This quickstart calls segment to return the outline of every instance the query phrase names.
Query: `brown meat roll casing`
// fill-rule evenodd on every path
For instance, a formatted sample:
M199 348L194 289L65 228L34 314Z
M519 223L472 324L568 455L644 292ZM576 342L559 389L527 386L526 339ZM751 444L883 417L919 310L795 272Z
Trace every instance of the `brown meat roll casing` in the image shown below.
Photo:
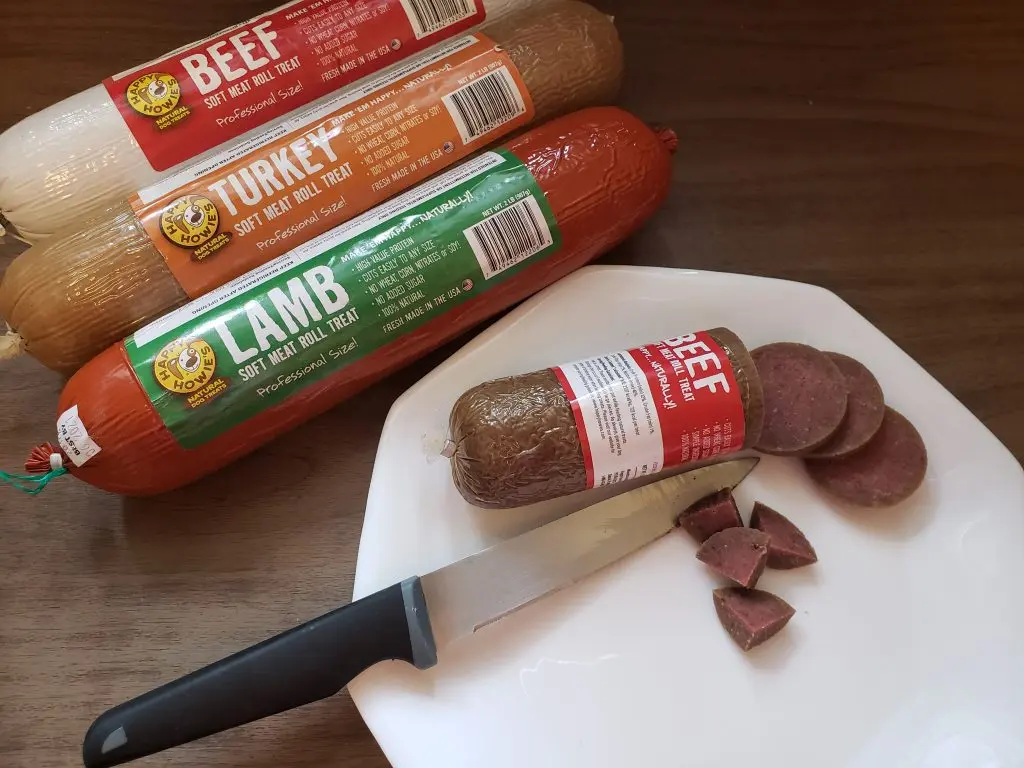
M546 369L485 382L464 393L452 408L449 425L453 480L463 497L472 504L486 508L514 508L586 490L587 476L581 443L571 405L553 371ZM745 424L744 447L750 447L759 439L764 412L763 396L758 375L748 350L736 334L726 328L718 328L708 332L727 354L739 385L744 409Z

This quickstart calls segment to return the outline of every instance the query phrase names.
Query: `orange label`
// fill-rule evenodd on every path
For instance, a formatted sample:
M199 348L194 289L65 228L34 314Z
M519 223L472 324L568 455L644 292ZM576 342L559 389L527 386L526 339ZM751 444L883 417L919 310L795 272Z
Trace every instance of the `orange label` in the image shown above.
M476 33L453 42L311 110L139 192L132 200L133 209L185 292L193 299L329 230L533 120L534 108L521 76L508 55L489 38Z

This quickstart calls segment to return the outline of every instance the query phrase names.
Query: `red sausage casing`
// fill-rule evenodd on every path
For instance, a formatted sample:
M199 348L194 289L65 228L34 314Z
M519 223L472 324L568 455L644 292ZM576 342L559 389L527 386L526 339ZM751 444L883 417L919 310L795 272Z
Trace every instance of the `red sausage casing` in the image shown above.
M384 377L580 267L626 238L654 213L668 193L671 172L670 137L659 134L622 109L608 107L583 110L535 129L503 145L528 168L554 214L562 244L557 251L532 263L494 287L471 298L364 357L299 390L284 401L263 410L199 446L186 450L166 427L130 363L124 342L110 347L74 374L60 397L59 415L77 407L77 419L99 451L78 467L67 461L70 473L97 487L131 496L167 492L199 478L243 456L277 436L345 400Z

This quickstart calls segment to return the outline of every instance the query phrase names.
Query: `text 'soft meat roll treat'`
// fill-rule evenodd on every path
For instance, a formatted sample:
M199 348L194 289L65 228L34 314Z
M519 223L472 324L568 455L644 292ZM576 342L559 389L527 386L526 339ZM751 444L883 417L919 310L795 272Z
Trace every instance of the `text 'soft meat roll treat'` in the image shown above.
M574 0L552 0L536 8L519 11L475 34L459 37L416 57L341 96L271 128L241 146L189 166L89 220L72 226L17 257L0 284L0 314L17 335L8 337L47 366L67 374L145 324L329 230L529 124L615 98L622 70L621 46L612 20L590 5Z
M580 267L627 237L654 213L666 197L670 185L672 133L654 131L624 110L607 107L580 111L528 132L496 150L481 154L155 322L97 356L71 378L60 397L57 431L65 466L74 476L102 488L135 496L173 490L248 453Z
M685 335L596 358L482 383L462 395L452 408L446 454L450 456L454 482L467 501L480 507L503 508L520 506L655 473L670 467L712 458L754 445L760 437L763 409L760 379L746 347L732 331L721 328Z

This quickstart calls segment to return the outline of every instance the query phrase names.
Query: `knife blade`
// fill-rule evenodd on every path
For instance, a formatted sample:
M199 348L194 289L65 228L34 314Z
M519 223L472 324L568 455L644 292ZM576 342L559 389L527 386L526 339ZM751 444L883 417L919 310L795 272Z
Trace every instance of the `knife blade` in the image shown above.
M356 601L142 695L101 714L87 731L83 744L83 760L86 768L105 768L146 756L331 696L375 663L398 658L424 670L436 665L438 649L618 561L671 531L679 514L701 498L739 484L758 463L756 457L723 462L676 475L612 497L420 577L415 576Z

